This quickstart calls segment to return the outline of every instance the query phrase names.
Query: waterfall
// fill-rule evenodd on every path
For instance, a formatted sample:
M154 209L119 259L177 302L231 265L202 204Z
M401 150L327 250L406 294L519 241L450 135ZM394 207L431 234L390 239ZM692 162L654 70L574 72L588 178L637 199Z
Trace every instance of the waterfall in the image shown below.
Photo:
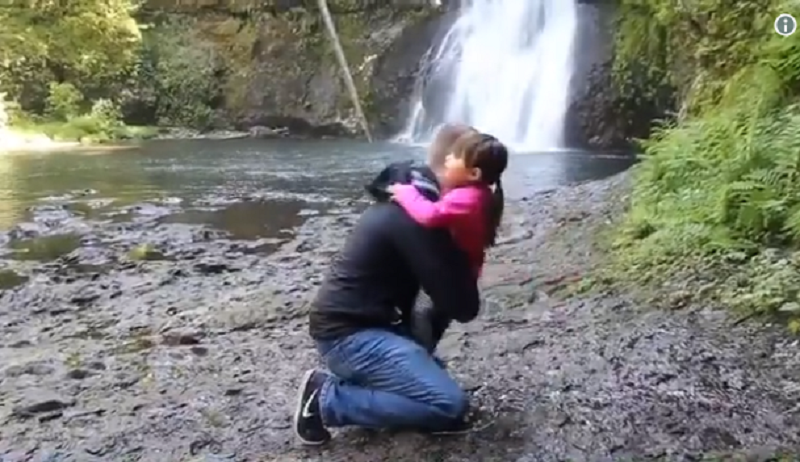
M410 119L404 132L398 138L403 141L427 142L438 126L447 122L467 123L493 135L520 150L544 150L562 147L565 112L568 104L570 82L573 72L573 44L576 36L577 18L576 0L461 0L459 15L441 42L430 49L423 63L423 72L418 82Z

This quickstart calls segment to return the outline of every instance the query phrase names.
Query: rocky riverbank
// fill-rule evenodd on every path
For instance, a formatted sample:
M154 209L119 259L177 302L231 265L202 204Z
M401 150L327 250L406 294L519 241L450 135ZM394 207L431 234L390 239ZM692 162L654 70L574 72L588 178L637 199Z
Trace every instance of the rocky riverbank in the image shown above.
M50 209L48 218L10 231L5 240L70 230L80 247L52 262L0 260L7 282L13 269L17 278L0 291L0 419L0 458L4 461L40 460L243 461L343 460L354 461L436 460L440 461L697 460L714 453L746 453L762 460L779 450L800 449L800 358L796 342L777 328L731 324L725 314L700 307L661 313L633 303L627 295L610 293L561 299L563 284L581 278L593 261L591 241L598 227L613 217L626 189L626 174L602 181L558 189L509 204L503 243L493 252L484 279L485 306L479 321L455 328L444 341L442 356L495 424L469 436L433 438L414 434L376 434L354 429L340 431L332 444L321 450L304 450L296 444L290 426L295 387L302 371L318 363L306 330L306 307L327 266L356 217L357 203L328 215L311 217L294 232L274 241L238 242L217 231L193 225L168 224L161 219L181 207L176 203L153 204L125 210L126 220L107 218L90 223Z

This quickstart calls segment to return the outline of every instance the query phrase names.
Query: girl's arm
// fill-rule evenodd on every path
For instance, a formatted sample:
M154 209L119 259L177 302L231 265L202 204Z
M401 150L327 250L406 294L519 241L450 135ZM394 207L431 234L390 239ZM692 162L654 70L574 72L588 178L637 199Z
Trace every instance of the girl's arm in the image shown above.
M470 214L474 208L474 197L467 188L457 188L447 193L438 202L432 202L426 198L412 185L397 184L392 187L394 200L404 208L415 221L424 226L431 227L445 227L451 225L460 217Z

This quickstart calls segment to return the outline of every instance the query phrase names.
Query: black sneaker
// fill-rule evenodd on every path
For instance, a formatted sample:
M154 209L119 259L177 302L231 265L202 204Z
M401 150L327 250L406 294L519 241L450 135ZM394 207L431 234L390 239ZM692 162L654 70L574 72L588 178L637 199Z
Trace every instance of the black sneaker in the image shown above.
M297 404L294 416L294 430L297 437L306 445L321 445L327 442L331 439L331 434L324 426L321 415L319 405L319 395L322 385L326 378L325 374L319 371L313 369L306 372L302 379L298 392Z

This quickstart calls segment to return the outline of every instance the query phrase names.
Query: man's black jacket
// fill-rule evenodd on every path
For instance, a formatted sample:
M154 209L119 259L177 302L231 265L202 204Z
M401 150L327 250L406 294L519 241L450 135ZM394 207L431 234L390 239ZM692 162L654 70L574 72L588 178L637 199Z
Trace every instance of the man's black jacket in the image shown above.
M408 163L395 163L386 168L366 189L378 202L368 207L349 236L341 253L333 263L313 303L310 315L310 334L319 340L339 338L367 328L380 328L393 329L410 324L414 303L421 288L427 293L439 318L467 322L475 318L479 309L479 292L466 255L455 244L446 228L426 228L418 224L398 205L388 201L387 186L394 183L415 184L422 193L434 201L438 196L435 177L429 169Z

